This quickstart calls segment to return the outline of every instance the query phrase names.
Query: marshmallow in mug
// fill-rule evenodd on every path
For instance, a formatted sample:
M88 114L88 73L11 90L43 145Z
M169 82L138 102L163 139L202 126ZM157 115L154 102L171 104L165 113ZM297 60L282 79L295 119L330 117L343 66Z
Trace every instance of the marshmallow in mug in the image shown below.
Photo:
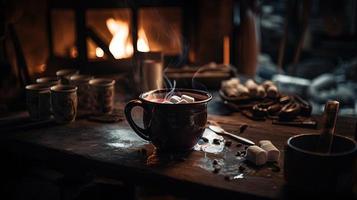
M168 102L164 101L166 102L164 103L169 103L169 102L175 104L193 103L196 100L192 97L187 95L181 95L181 97L180 97L176 95L175 95L171 97L170 97Z
M170 97L169 102L174 103L174 104L180 102L181 98L179 96L173 95L175 96Z
M188 103L192 103L196 100L192 97L187 95L182 95L181 98L182 99L188 102Z

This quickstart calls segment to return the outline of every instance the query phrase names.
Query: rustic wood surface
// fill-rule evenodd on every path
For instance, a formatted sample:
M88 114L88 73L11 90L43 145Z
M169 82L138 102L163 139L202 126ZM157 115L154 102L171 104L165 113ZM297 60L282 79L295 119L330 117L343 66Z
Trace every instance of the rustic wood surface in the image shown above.
M257 142L264 139L271 140L282 152L281 158L278 164L279 168L274 165L268 164L262 167L255 167L235 155L240 150L244 150L244 146L238 146L234 140L230 147L225 147L222 153L213 154L196 151L190 153L177 155L157 155L152 145L138 137L130 128L125 120L117 123L102 123L89 121L85 119L80 119L73 123L65 125L57 125L51 122L40 125L36 124L28 127L23 124L17 130L15 125L11 128L2 125L1 147L18 155L43 162L55 168L68 171L86 171L101 176L122 180L131 184L162 188L179 191L191 195L207 194L220 195L235 198L241 197L250 198L282 199L290 196L285 187L283 171L284 146L288 138L296 134L311 133L318 133L318 130L284 126L272 125L270 120L256 122L246 118L237 113L230 112L220 101L217 94L209 106L209 120L213 120L229 131ZM336 133L353 138L355 127L355 118L338 118ZM218 173L213 172L213 162L215 158L222 167ZM248 127L243 133L239 133L239 126L246 123ZM245 170L239 170L239 166L243 166ZM122 108L123 104L119 103L118 108Z

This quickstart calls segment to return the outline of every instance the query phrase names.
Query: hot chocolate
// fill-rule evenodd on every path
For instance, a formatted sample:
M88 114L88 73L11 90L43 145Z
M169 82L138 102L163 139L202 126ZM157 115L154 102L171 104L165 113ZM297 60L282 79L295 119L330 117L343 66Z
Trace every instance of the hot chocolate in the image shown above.
M184 151L191 150L201 137L205 128L207 121L207 103L211 100L212 96L208 93L203 91L186 89L175 89L175 91L163 90L153 90L140 95L139 99L130 101L125 108L125 115L130 125L137 134L144 139L149 141L161 151ZM144 129L136 125L131 116L131 109L136 106L141 106L144 110L143 117ZM179 103L179 101L185 98L185 95L195 100L191 102ZM175 96L180 97L180 100L175 103L169 100Z

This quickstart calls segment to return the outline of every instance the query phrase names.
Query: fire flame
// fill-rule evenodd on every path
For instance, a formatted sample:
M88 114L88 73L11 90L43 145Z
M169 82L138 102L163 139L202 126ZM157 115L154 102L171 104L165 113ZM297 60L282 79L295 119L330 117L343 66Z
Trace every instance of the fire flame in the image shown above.
M108 18L110 19L107 19L106 24L113 37L110 43L109 48L110 51L116 59L127 58L133 55L133 45L131 40L129 36L129 23L120 20L116 20L112 18ZM145 52L151 51L150 50L147 38L144 30L140 29L138 32L138 36L137 45L138 51ZM97 55L99 58L98 54Z
M148 43L148 41L144 30L142 29L141 28L138 32L138 38L137 45L138 51L143 52L149 52L150 50Z
M97 47L96 50L96 56L100 58L104 56L104 51L99 47Z

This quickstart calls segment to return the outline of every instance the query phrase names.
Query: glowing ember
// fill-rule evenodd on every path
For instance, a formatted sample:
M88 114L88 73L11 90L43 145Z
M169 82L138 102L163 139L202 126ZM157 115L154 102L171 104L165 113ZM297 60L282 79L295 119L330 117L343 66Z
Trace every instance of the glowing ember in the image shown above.
M107 26L113 37L110 43L109 48L110 51L116 59L127 58L133 55L133 45L131 40L129 36L130 36L129 27L129 23L120 20L116 20L112 18L109 18L106 22ZM145 52L151 51L150 50L147 38L144 30L140 29L138 32L138 36L137 45L138 51ZM97 54L98 52L98 47L96 50L97 57L101 57Z
M99 57L103 57L104 55L104 51L99 47L97 47L96 50L96 56Z

